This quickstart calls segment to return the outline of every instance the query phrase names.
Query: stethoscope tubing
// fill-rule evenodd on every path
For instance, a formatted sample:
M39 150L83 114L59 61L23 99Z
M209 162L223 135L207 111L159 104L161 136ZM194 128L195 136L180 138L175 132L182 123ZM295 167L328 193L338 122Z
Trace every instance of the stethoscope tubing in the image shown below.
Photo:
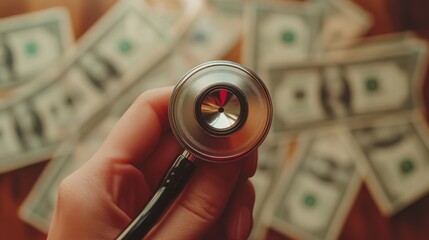
M196 168L195 162L196 158L191 154L185 150L182 154L178 156L164 176L159 185L156 192L147 204L139 214L116 239L119 240L135 240L144 238L154 226L162 217L169 207L175 200L187 184Z

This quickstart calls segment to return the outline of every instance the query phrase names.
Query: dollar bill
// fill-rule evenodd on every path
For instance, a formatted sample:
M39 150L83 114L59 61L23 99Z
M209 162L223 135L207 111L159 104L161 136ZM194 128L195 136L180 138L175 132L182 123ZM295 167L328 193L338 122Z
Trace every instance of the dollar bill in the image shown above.
M242 29L242 17L243 5L239 3L221 2L214 2L208 1L206 5L202 7L195 20L191 25L182 38L172 51L167 62L165 63L168 67L169 71L163 71L162 76L165 78L174 80L172 84L177 83L184 74L190 69L197 65L208 61L220 59L227 55L230 50L236 45L240 38Z
M132 84L126 80L134 80L134 78L122 78L126 73L135 68L147 68L169 41L166 35L144 13L150 9L145 8L140 1L129 1L125 0L119 2L94 26L85 34L77 44L76 51L67 59L65 64L29 84L12 98L0 103L0 118L2 122L0 132L8 132L7 136L0 133L0 140L13 148L5 148L0 151L0 172L7 171L43 160L52 154L52 150L60 140L67 136L79 122L84 122L100 105L104 105L108 99L115 98L126 86Z
M78 168L95 153L96 149L101 145L102 141L118 119L112 116L104 119L101 124L94 127L90 135L86 138L79 135L75 135L62 143L58 150L57 157L50 162L34 186L26 201L21 208L19 212L20 217L25 221L41 231L47 233L57 198L57 194L59 186L62 180Z
M277 139L275 141L272 139L267 139L258 149L258 165L254 176L250 179L253 185L255 192L255 200L253 212L254 225L249 239L260 239L259 236L263 233L264 227L263 220L261 216L263 212L269 196L270 196L273 190L273 187L277 181L279 176L284 168L290 161L294 153L296 144L293 140L289 139L288 141Z
M223 58L234 45L236 45L240 38L242 30L242 13L243 9L242 4L237 3L219 2L213 2L215 3L206 4L199 14L197 19L191 27L187 34L184 36L185 40L176 51L176 54L186 61L183 62L190 62L194 64L199 64L211 60Z
M271 228L280 233L299 239L335 239L339 234L345 219L352 205L360 187L361 182L356 159L345 142L344 133L339 130L332 130L327 132L317 133L299 141L296 157L291 167L284 171L276 185L264 212L264 222Z
M339 58L347 58L351 56L358 56L381 55L392 53L390 52L396 52L400 49L402 50L409 49L411 50L415 48L415 44L420 45L424 44L416 35L414 32L408 31L406 32L398 32L387 34L368 37L360 38L355 39L353 43L346 44L338 44L336 47L322 53L316 55L315 59L325 59L326 57Z
M47 69L62 59L67 50L72 46L73 40L73 34L68 11L63 8L58 7L46 10L0 19L0 91L36 78Z
M383 118L374 120L351 128L349 135L361 160L363 172L368 187L382 213L389 216L395 214L428 193L429 189L429 156L428 133L425 121L420 117L413 115L407 117L399 116L392 118Z
M168 57L155 69L150 71L150 76L143 79L159 79L156 81L151 81L144 80L143 82L152 84L152 87L168 85L175 85L188 70L201 63L222 58L234 47L239 40L242 27L242 15L243 5L238 3L220 2L203 1L203 4L195 15L195 19L185 28L180 28L184 34L176 34L180 39L174 40L174 46L168 54Z
M369 30L372 25L372 18L370 14L350 0L311 0L323 8L323 21L321 34L319 35L318 42L318 49L327 50L332 48L336 48L340 45L343 47L353 43L356 38L365 34Z
M183 1L177 0L144 0L149 6L151 10L148 14L150 19L155 19L161 26L162 24L162 29L170 28L175 25L175 22L179 20L185 10L185 4L183 4Z
M269 83L266 72L267 68L273 64L286 63L307 59L311 55L316 37L320 28L319 24L321 19L321 9L314 4L306 3L279 3L258 2L247 5L245 12L245 32L243 40L243 53L242 60L244 64L258 73L267 84Z
M414 111L418 109L420 101L419 90L421 88L426 66L426 58L427 49L426 45L418 41L414 41L412 46L405 48L373 55L361 54L352 51L346 57L336 58L327 58L311 63L273 67L270 71L271 89L273 99L274 113L273 130L277 133L283 133L293 130L301 130L322 125L361 119L366 117Z
M258 164L255 176L251 178L252 183L254 184L256 196L254 208L254 216L258 218L260 210L268 196L271 189L270 187L274 184L282 170L284 165L287 160L291 148L289 146L289 141L266 141L259 147L258 152Z
M348 44L344 43L340 43L337 45L329 49L328 54L329 54L335 51L346 51L351 49L355 50L356 49L369 49L377 51L378 48L382 48L387 46L391 47L402 48L404 44L410 40L414 40L418 39L417 35L411 31L404 31L402 32L397 32L385 34L366 37L359 37L354 40L352 44L348 41Z

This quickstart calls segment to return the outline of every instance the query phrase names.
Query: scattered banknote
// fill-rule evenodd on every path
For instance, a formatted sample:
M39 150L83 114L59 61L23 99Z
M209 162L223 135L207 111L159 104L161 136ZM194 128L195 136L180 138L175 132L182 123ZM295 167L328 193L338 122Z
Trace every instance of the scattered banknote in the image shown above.
M277 182L279 176L284 168L290 161L296 148L295 149L296 144L290 139L287 141L283 141L267 139L258 149L258 165L254 176L250 179L254 187L255 193L255 201L253 211L254 225L251 234L250 239L257 239L264 230L263 223L261 217L269 195L272 193L274 184Z
M177 0L144 0L149 6L151 10L148 14L150 19L155 19L161 26L162 24L162 29L166 29L171 27L175 25L175 22L179 20L185 10L185 4L183 4L183 1Z
M267 68L273 64L283 64L306 59L311 55L316 37L320 30L319 25L321 18L321 10L317 5L303 2L289 3L291 2L279 3L255 2L247 6L245 12L246 31L243 40L243 55L242 60L244 64L255 71L268 85L268 79L266 75Z
M83 122L101 105L105 104L107 99L113 98L119 94L123 88L132 83L123 81L132 80L134 78L121 78L133 68L144 68L150 65L162 49L165 49L169 41L161 29L146 16L145 12L150 10L144 7L140 1L125 0L119 2L95 25L81 38L76 47L76 52L67 59L65 65L26 85L26 88L16 92L14 96L6 101L0 102L0 133L0 142L4 142L0 150L0 172L6 171L47 159L52 153L52 150L58 142L69 134L76 123Z
M360 51L352 51L342 57L327 58L318 61L293 65L287 64L283 66L273 67L270 71L271 91L273 100L274 112L273 130L277 133L282 133L294 130L303 130L307 128L346 121L365 117L413 111L419 108L420 98L415 94L422 86L426 67L427 49L426 45L419 41L413 41L411 46L373 55L364 54Z
M140 70L140 74L130 74L125 77L137 78L134 80L122 80L125 81L134 82L133 86L127 88L118 98L108 102L92 114L88 121L81 124L77 134L69 141L63 144L57 155L58 157L51 161L20 209L20 217L24 220L42 231L46 232L49 225L54 207L59 184L68 175L74 171L94 153L100 145L113 125L122 114L139 94L145 90L157 87L172 85L182 76L182 68L174 67L177 62L178 56L176 51L190 45L188 36L194 35L194 29L191 25L183 37L177 38L178 42L170 46L168 51L164 51L164 56L154 63L152 67ZM205 49L199 57L202 59L208 59L214 56L221 56L226 54L229 49L222 47L213 49L211 44L207 44ZM198 17L193 21L197 22L201 19ZM224 41L229 47L231 43Z
M73 41L73 34L68 11L63 8L58 7L46 10L0 19L0 91L36 78L48 68L55 64L62 59L67 50L71 48Z
M277 141L266 141L259 147L258 152L258 163L257 170L254 177L250 178L255 187L256 199L254 207L254 215L259 216L261 208L267 197L269 193L272 188L270 188L277 179L283 168L283 166L286 162L290 153L291 148L289 146L291 141L281 141L281 144Z
M338 45L345 46L354 42L356 38L365 34L369 30L372 25L372 19L371 15L357 5L351 0L311 0L323 8L323 21L321 34L318 37L318 41L317 41L319 50L327 50L338 47Z
M355 39L352 44L348 39L345 43L340 43L334 47L329 49L330 50L326 52L321 56L323 57L327 54L331 55L333 53L337 52L342 52L346 53L351 50L357 50L361 51L365 50L363 54L374 54L375 51L378 52L382 49L390 49L386 51L390 51L394 49L401 49L409 45L413 45L409 42L412 42L418 39L415 33L410 31L406 31L402 32L398 32L386 34L367 37L360 37Z
M50 162L34 186L31 192L24 203L19 212L19 217L41 231L47 233L57 198L57 194L59 186L62 180L69 175L84 163L88 159L93 155L118 119L119 115L115 117L113 116L106 118L98 125L94 126L90 134L85 136L76 135L61 144L58 150L58 156ZM73 149L72 153L69 149Z
M208 61L221 59L225 57L229 52L238 42L240 38L242 30L242 17L243 5L238 3L222 2L210 2L202 8L196 19L186 32L178 44L173 49L166 64L170 70L162 73L163 78L172 79L171 84L176 84L187 71L195 66Z
M300 239L335 239L339 234L344 221L353 203L361 182L356 159L345 142L344 133L338 129L322 133L317 133L308 138L299 140L297 152L292 166L282 173L264 210L264 223L272 229L280 233Z
M384 118L375 120L350 129L350 137L361 160L363 172L368 187L378 206L385 215L392 215L413 203L424 195L428 193L429 189L429 156L428 133L426 124L424 120L418 117L413 116L405 117L398 116L393 118Z
M176 52L189 62L200 64L206 61L223 58L228 52L238 41L241 35L242 29L242 14L243 8L242 4L237 3L219 2L213 2L215 3L208 4L203 8L188 33L184 36L185 40L176 51Z
M403 51L407 49L411 51L417 46L422 46L426 45L422 40L418 39L416 35L412 32L398 32L394 33L356 39L355 41L346 45L338 44L336 48L333 48L328 51L321 52L314 57L314 60L324 61L327 57L330 58L344 59L357 56L369 56L390 54L399 50Z

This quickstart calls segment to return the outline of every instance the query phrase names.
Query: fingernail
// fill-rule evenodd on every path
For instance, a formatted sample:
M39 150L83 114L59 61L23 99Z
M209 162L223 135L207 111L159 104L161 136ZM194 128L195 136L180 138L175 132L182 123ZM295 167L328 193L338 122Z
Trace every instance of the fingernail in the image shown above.
M239 208L236 220L236 228L234 234L234 240L240 240L247 239L248 236L250 232L252 217L250 209L247 207L243 206Z

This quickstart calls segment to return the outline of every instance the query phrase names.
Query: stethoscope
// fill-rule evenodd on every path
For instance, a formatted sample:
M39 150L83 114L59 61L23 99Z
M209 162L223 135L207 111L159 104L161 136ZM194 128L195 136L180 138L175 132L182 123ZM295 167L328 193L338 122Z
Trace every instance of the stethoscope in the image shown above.
M122 240L129 239L142 239L157 222L186 185L195 169L197 159L218 163L229 162L237 159L241 159L258 147L264 140L270 128L272 117L272 102L267 88L258 76L250 70L238 64L227 61L212 61L200 65L191 70L179 81L172 94L169 107L169 119L172 131L178 141L185 150L182 154L178 156L160 183L156 192L141 212L117 238Z

